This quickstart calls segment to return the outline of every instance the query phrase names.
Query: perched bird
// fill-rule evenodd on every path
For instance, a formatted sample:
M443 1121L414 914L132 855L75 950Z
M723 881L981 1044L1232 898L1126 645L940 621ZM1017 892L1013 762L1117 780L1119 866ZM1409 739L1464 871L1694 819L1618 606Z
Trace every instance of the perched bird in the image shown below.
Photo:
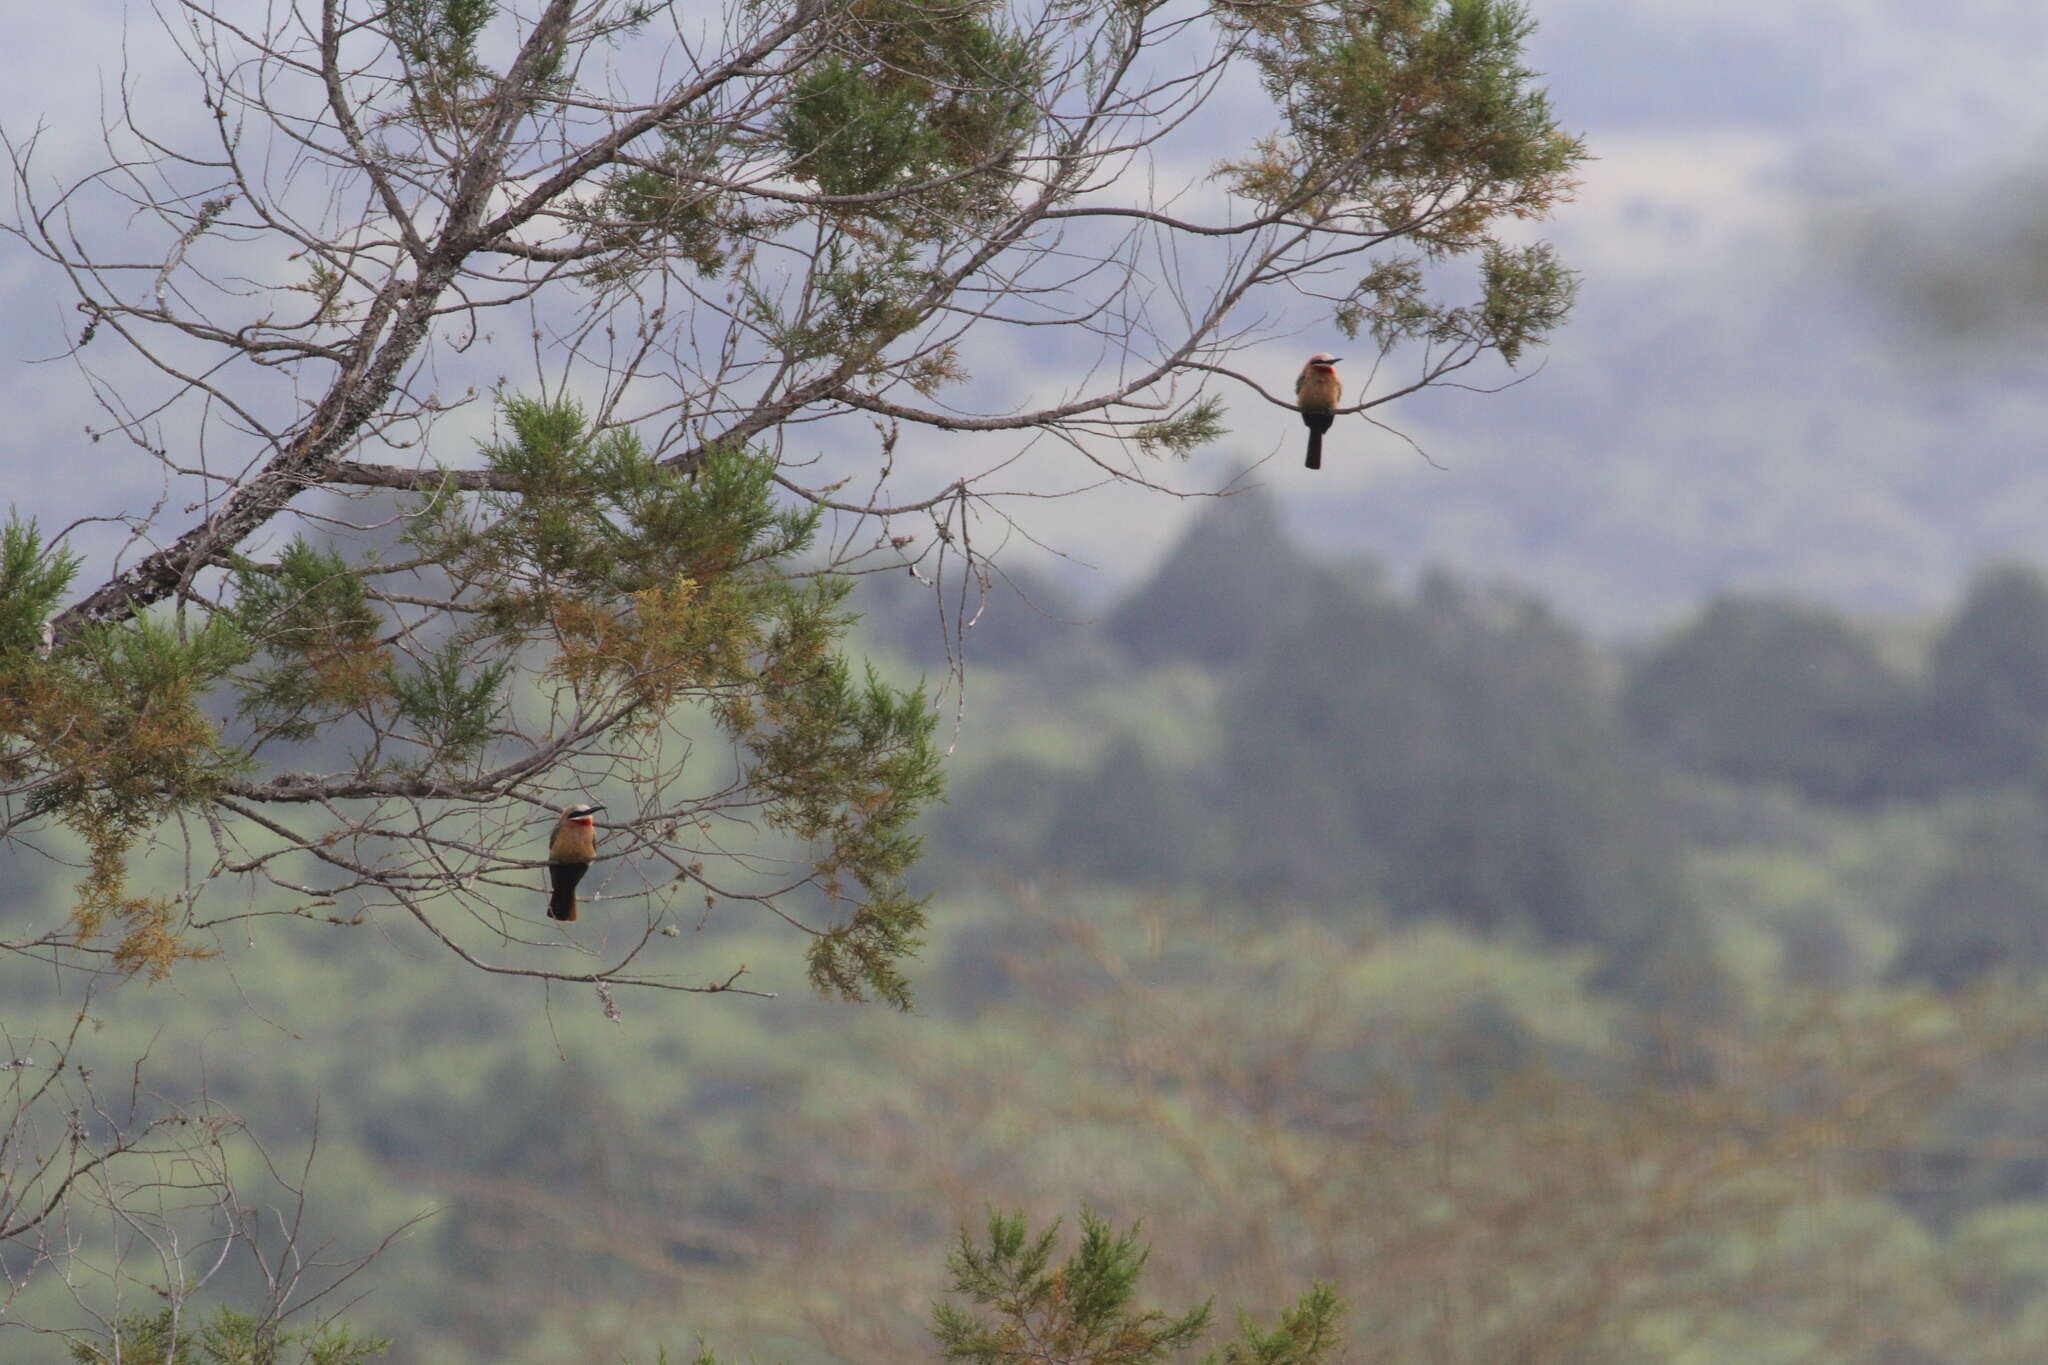
M1330 429L1343 392L1342 384L1333 367L1340 359L1326 353L1318 353L1310 358L1297 380L1295 388L1298 409L1309 432L1305 467L1312 470L1321 468L1322 435Z
M593 814L604 807L579 802L564 808L548 849L552 889L548 912L550 918L560 921L575 921L578 917L578 905L575 890L596 855L596 845Z

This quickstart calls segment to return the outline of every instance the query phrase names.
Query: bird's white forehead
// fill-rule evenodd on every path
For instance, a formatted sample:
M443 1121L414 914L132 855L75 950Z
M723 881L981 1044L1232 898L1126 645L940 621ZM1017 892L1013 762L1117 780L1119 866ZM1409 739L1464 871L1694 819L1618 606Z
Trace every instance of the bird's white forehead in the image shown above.
M1337 359L1332 353L1318 353L1310 357L1310 364L1333 364Z

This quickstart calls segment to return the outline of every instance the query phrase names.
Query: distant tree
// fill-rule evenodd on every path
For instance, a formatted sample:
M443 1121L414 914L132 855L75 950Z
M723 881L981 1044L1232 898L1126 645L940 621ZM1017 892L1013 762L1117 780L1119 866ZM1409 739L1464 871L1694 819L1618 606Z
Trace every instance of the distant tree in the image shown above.
M1622 942L1684 910L1676 873L1677 835L1661 811L1654 777L1610 715L1583 639L1536 602L1472 591L1436 575L1411 604L1384 596L1335 601L1313 621L1270 641L1227 703L1228 771L1236 802L1234 870L1246 884L1290 886L1300 894L1356 897L1378 891L1401 916L1443 914L1480 928L1521 928L1554 942Z
M1804 986L1843 990L1862 978L1866 969L1865 953L1855 941L1847 923L1847 913L1835 906L1808 906L1787 915L1779 928L1782 971L1786 979Z
M1979 574L1930 650L1925 689L1914 730L1915 769L1925 785L1935 788L2017 781L2048 783L2048 584L2034 568L2010 564L1991 567Z
M1950 855L1911 909L1904 942L1893 969L1897 978L1928 981L1948 991L1967 987L1986 974L1999 971L2033 974L2048 968L2048 809L2035 797L2016 790L1988 799L1965 816L1953 839Z
M1168 770L1148 756L1143 747L1127 737L1112 742L1096 769L1061 783L1056 790L1056 808L1037 859L1040 870L1080 879L1124 883L1185 884L1206 878L1217 868L1221 820L1213 802L1189 787L1191 775Z
M1648 745L1682 767L1739 782L1781 783L1823 800L1867 803L1896 786L1895 752L1911 699L1911 688L1878 655L1873 643L1829 611L1778 598L1726 595L1713 601L1696 620L1660 643L1632 668L1621 698L1622 713Z
M957 668L964 652L976 663L1004 667L1049 664L1056 668L1072 660L1064 648L1089 639L1089 612L1055 579L1011 566L989 565L984 581L947 582L936 595L938 619L934 629L935 585L909 572L869 575L862 579L853 602L863 611L859 635L927 668Z
M928 823L942 866L982 861L1020 867L1041 858L1052 823L1058 818L1061 800L1073 777L1029 756L1007 755L992 760L962 782L947 805L933 813Z
M2039 1357L2040 1295L2005 1319L1976 1311L1942 1236L1889 1198L1901 1167L1938 1133L1936 1118L1961 1077L2006 1089L2014 1040L2042 1037L2043 996L1991 990L1958 1000L1880 987L1843 996L1788 987L1755 992L1741 1011L1702 1031L1584 990L1584 955L1544 955L1441 928L1364 936L1347 927L1229 912L1190 900L1146 916L1103 917L1077 906L1046 949L1019 960L1022 988L984 1023L988 1052L935 1037L914 1098L896 1090L773 1139L796 1162L829 1134L863 1134L837 1151L836 1197L806 1190L805 1205L864 1210L877 1186L914 1189L971 1209L992 1185L1013 1199L1148 1211L1145 1277L1170 1321L1218 1285L1255 1304L1289 1300L1306 1279L1328 1280L1351 1308L1350 1361L1616 1365L1812 1359L1878 1362L1912 1350L1929 1359L2022 1365ZM880 1255L872 1227L837 1233L806 1285L837 1284L844 1359L878 1364L924 1359L908 1315L891 1310L893 1275L862 1275L843 1263ZM1996 1147L1958 1133L1954 1145L1965 1164L2037 1157L2039 1089ZM772 1328L802 1264L781 1260L767 1273L758 1321ZM927 1238L930 1201L902 1209L892 1243L914 1248ZM2037 1241L2000 1260L2013 1270L2039 1261ZM1037 1278L1057 1282L1072 1233ZM991 1329L1022 1315L979 1311ZM990 1075L990 1055L1015 1059Z
M1315 615L1332 582L1330 572L1301 552L1280 526L1278 502L1263 489L1233 496L1195 519L1144 585L1124 600L1105 621L1105 631L1141 663L1184 661L1223 667L1256 658L1268 636L1303 625Z
M467 966L536 980L727 991L733 974L652 954L673 918L736 905L792 930L819 990L904 1003L923 914L901 879L918 850L907 824L938 792L927 702L844 663L844 573L905 565L982 582L1011 508L1073 472L1007 483L1028 448L1073 452L1083 479L1153 483L1157 455L1184 455L1219 435L1226 388L1283 421L1287 378L1239 369L1238 352L1310 297L1316 326L1368 338L1385 363L1348 418L1537 346L1567 313L1576 282L1547 245L1507 241L1570 194L1582 155L1521 55L1532 22L1513 0L1286 6L807 0L707 8L656 0L291 0L255 10L194 0L162 20L195 99L120 84L103 166L53 182L36 135L11 136L15 242L73 291L81 326L70 349L92 405L92 465L111 487L164 486L153 509L114 501L44 539L28 484L0 574L0 832L82 861L72 913L9 929L15 950L155 975L229 941L207 933L251 914L414 923ZM589 796L608 806L594 890L608 922L629 902L636 926L594 958L540 918L538 847L551 809ZM1042 345L1073 359L1061 391L1019 394L1000 359ZM906 431L944 434L944 464L896 458ZM1458 259L1478 277L1462 302L1435 292Z

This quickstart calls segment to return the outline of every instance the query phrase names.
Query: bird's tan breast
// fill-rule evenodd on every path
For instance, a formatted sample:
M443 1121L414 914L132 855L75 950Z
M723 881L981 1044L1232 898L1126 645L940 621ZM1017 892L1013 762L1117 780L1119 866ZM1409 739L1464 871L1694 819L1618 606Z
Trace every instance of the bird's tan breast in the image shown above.
M595 857L596 843L594 826L586 823L568 823L558 827L548 850L552 859L560 861L590 861Z
M1296 388L1297 401L1300 406L1321 409L1335 408L1341 398L1342 384L1334 370L1310 367L1298 378Z

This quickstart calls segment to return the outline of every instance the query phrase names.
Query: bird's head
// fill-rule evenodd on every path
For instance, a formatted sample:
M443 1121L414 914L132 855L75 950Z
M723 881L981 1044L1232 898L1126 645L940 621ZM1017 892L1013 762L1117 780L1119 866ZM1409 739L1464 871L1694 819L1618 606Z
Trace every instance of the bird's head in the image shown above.
M1330 369L1340 362L1340 358L1328 353L1318 353L1310 357L1309 362L1311 366L1323 369Z
M602 805L586 803L575 803L564 808L562 814L563 822L579 824L594 824L593 816L595 812L604 809Z

